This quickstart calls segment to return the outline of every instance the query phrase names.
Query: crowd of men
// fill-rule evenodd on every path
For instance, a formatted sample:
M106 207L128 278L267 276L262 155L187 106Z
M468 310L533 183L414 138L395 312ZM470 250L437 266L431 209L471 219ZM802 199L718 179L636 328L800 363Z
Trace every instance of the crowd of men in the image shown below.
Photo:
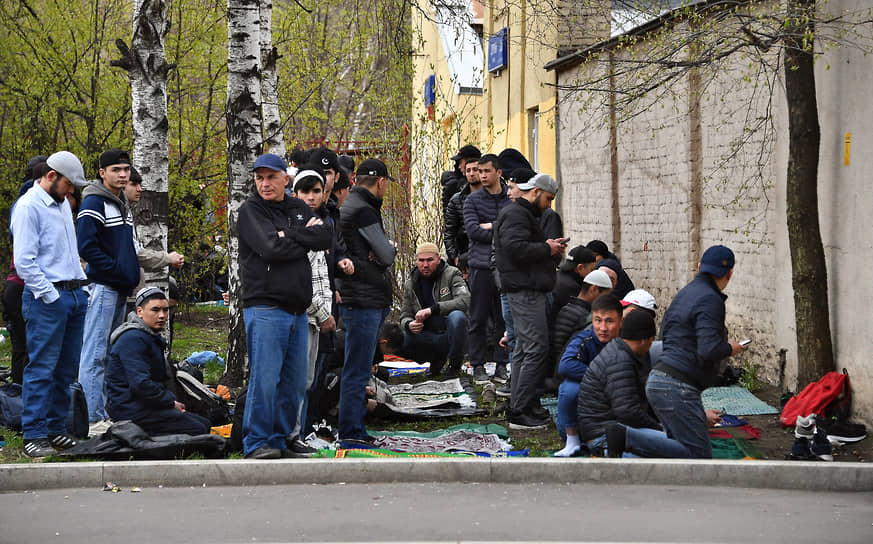
M244 456L257 459L311 456L315 451L302 440L316 413L314 393L330 353L342 351L337 437L344 447L366 447L375 440L366 430L367 388L376 354L391 352L429 363L432 376L457 377L469 359L474 383L499 382L498 395L509 399L508 422L514 430L543 429L550 419L540 400L547 391L558 392L558 429L567 444L556 456L593 454L711 458L707 428L718 416L703 409L699 393L716 378L723 360L745 349L725 334L724 290L731 277L735 256L726 246L712 246L703 255L698 276L676 296L664 315L660 342L655 342L655 300L646 290L636 289L617 258L600 239L568 249L561 218L551 207L560 186L549 174L536 173L517 149L483 155L475 146L464 146L453 158L455 169L443 175L446 260L435 242L425 241L416 247L416 267L404 285L398 323L385 323L393 302L392 273L398 245L387 236L380 208L393 179L382 161L370 158L358 164L325 148L292 153L290 167L279 155L263 154L252 165L254 190L238 211L241 296L250 369L242 427ZM140 198L140 181L127 153L116 148L100 155L98 180L87 182L80 159L65 150L28 165L27 178L35 180L13 206L11 226L14 250L11 283L20 287L21 324L8 318L14 344L26 338L26 360L13 356L13 371L22 370L24 451L39 458L76 444L65 428L70 383L78 378L84 389L93 433L113 420L130 419L151 433L208 433L209 421L188 411L173 395L163 333L168 324L170 300L161 289L139 286L143 270L183 265L184 256L144 249L137 240L130 204ZM84 188L75 225L72 208L76 187ZM125 318L128 297L135 293L134 310ZM486 361L496 362L492 375L486 369Z

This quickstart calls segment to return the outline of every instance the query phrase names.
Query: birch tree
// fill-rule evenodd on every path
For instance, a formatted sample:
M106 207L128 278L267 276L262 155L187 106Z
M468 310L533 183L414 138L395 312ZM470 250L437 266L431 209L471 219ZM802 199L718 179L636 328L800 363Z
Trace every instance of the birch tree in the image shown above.
M245 336L241 304L240 272L238 259L239 245L237 226L238 210L254 186L251 168L263 145L261 118L261 96L259 30L260 24L260 5L258 0L228 0L228 60L226 118L227 142L228 209L228 266L230 301L230 323L227 365L223 381L228 385L238 386L243 383L245 362Z
M167 15L167 3L163 0L135 0L133 16L133 35L130 48L121 40L117 40L116 44L122 56L119 60L112 61L111 65L125 69L130 77L132 102L133 148L133 162L142 177L143 194L134 211L139 241L143 246L153 250L167 251L169 209L168 188L169 163L168 154L167 81L168 73L174 66L166 62L164 45L169 26ZM168 268L146 274L146 280L167 289L168 285Z
M283 131L283 126L280 115L279 104L277 62L279 55L277 49L272 43L272 0L260 0L260 40L261 68L261 110L262 114L265 149L268 152L284 157L285 153L285 145Z

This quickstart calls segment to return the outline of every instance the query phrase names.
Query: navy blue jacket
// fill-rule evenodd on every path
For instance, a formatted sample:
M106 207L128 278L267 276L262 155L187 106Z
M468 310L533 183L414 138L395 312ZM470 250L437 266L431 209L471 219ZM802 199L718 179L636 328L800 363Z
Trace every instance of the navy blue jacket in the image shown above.
M661 337L663 341L663 351L658 363L667 365L679 371L691 379L691 384L701 390L714 383L718 373L720 361L730 356L732 349L728 341L725 326L725 301L727 297L719 289L709 274L699 273L695 279L678 292L665 314L661 326Z
M470 243L468 254L468 266L472 268L490 269L493 232L493 225L500 211L511 202L507 195L506 186L501 184L501 192L493 195L483 188L469 195L464 202L464 224ZM480 227L480 223L492 223L492 230L487 230Z
M131 420L135 422L158 410L173 409L176 398L167 386L171 378L164 356L165 341L135 315L111 334L111 348L106 370L105 379L108 398L108 412L112 420Z
M564 379L576 382L580 382L585 374L591 361L597 356L606 344L602 343L598 338L590 325L571 338L566 347L560 360L558 372Z

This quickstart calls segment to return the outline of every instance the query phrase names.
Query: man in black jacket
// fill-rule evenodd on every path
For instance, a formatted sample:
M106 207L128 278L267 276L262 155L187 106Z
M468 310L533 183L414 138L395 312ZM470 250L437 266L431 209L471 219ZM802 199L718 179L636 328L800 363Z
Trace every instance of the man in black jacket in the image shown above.
M655 324L651 315L646 312L633 312L622 320L620 337L608 343L591 363L580 384L578 399L578 425L581 438L594 455L603 455L606 448L606 427L615 423L660 433L660 425L646 399L645 385L650 367L649 351L655 338Z
M539 404L536 389L542 378L545 359L549 350L547 324L547 296L555 284L555 269L551 257L563 253L567 247L561 240L547 239L540 224L541 211L550 206L558 190L558 184L551 176L540 174L517 186L522 194L511 204L502 210L495 223L495 243L496 261L502 287L508 297L513 318L516 343L512 358L513 366L510 423L511 429L536 429L545 427L549 421L531 413Z
M469 245L469 240L464 225L464 203L467 197L482 187L477 160L468 160L465 166L466 178L467 182L462 189L452 196L446 208L444 220L444 242L449 264L457 266L461 255L467 252Z
M367 159L360 164L356 173L356 183L342 207L340 224L347 245L348 255L354 266L354 274L336 278L342 298L340 310L346 328L345 361L342 374L338 430L340 439L348 444L371 443L373 439L367 433L363 421L366 411L365 391L371 372L371 365L380 329L392 302L392 285L391 270L396 254L395 245L387 238L382 222L381 212L382 200L392 180L384 163L376 159Z
M482 156L480 151L475 145L464 145L451 159L454 163L454 170L444 172L441 176L440 182L442 186L442 203L443 213L445 214L449 201L462 187L465 181L466 175L466 165L470 162L475 162Z
M307 255L309 250L327 250L331 243L331 232L303 201L286 195L284 190L288 180L285 163L278 155L266 154L258 157L253 167L256 190L240 207L237 224L239 235L239 261L247 345L250 364L250 376L243 427L244 454L248 458L277 458L287 451L285 440L293 431L305 390L308 364L308 327L306 311L312 301L311 268Z

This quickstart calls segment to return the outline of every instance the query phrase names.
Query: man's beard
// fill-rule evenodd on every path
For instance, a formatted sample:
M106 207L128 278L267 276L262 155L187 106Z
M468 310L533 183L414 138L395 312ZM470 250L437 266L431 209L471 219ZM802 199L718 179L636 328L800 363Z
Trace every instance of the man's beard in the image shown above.
M57 190L60 180L56 178L52 183L48 191L51 197L58 203L63 203L67 195L61 195Z

